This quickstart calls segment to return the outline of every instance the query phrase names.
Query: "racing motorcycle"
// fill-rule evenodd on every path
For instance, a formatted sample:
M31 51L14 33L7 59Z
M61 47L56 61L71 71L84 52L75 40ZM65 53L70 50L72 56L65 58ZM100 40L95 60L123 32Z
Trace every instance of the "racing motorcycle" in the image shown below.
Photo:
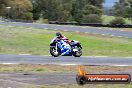
M57 57L61 55L64 56L69 56L80 57L82 54L82 47L80 43L78 42L80 41L73 40L72 39L71 44L66 43L64 40L61 40L55 37L56 38L53 38L50 44L50 54L55 57Z

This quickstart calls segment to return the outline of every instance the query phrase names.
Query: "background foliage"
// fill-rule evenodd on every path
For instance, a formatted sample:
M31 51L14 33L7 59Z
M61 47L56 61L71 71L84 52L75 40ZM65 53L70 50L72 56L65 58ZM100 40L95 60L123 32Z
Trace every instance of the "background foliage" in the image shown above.
M40 20L44 22L51 21L68 22L88 23L101 23L102 21L103 10L103 3L106 1L104 0L0 0L0 16L4 17L5 18L17 19L30 20L37 20L42 19ZM115 16L126 18L127 18L130 20L132 20L132 0L119 0L119 2L116 2L116 3L111 10L111 13ZM11 9L9 10L5 7L11 7Z

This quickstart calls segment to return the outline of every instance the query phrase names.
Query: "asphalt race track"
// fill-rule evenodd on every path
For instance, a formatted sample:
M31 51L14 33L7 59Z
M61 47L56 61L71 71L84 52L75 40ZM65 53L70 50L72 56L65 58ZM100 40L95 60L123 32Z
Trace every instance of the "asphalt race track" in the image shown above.
M47 24L43 24L29 23L14 22L0 22L0 25L5 25L20 26L32 27L37 28L43 28L55 30L71 31L78 32L91 33L96 34L107 35L119 37L130 38L132 38L132 32L124 31L116 30L112 30L105 28L102 29L98 28L90 28L77 26L65 25L57 25Z
M123 57L125 58L121 57L91 57L93 56L89 57L91 56L87 57L83 57L83 56L79 58L71 57L73 56L65 57L64 56L56 57L57 58L50 56L45 56L29 55L9 55L1 54L0 57L0 64L41 64L45 65L46 64L61 65L94 65L92 66L96 65L117 66L132 66L132 57Z

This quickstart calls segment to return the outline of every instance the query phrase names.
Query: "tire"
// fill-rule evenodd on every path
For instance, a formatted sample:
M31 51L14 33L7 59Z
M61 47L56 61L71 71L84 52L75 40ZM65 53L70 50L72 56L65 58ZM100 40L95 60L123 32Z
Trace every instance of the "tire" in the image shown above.
M82 54L82 50L80 48L80 50L73 53L73 56L76 57L80 57Z
M80 85L85 85L86 83L86 78L83 76L78 76L77 74L76 78L77 84Z
M50 47L50 54L55 57L58 57L60 54L58 48L57 51L59 53L55 54L54 49L55 51L55 47Z

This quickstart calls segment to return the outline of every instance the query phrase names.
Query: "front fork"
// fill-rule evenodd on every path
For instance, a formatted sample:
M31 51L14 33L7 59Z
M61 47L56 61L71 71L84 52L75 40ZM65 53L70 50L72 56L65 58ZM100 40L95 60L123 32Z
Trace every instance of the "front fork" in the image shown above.
M58 49L57 44L56 42L56 48L55 46L56 52L57 54L58 52L57 49L58 51L57 47Z

